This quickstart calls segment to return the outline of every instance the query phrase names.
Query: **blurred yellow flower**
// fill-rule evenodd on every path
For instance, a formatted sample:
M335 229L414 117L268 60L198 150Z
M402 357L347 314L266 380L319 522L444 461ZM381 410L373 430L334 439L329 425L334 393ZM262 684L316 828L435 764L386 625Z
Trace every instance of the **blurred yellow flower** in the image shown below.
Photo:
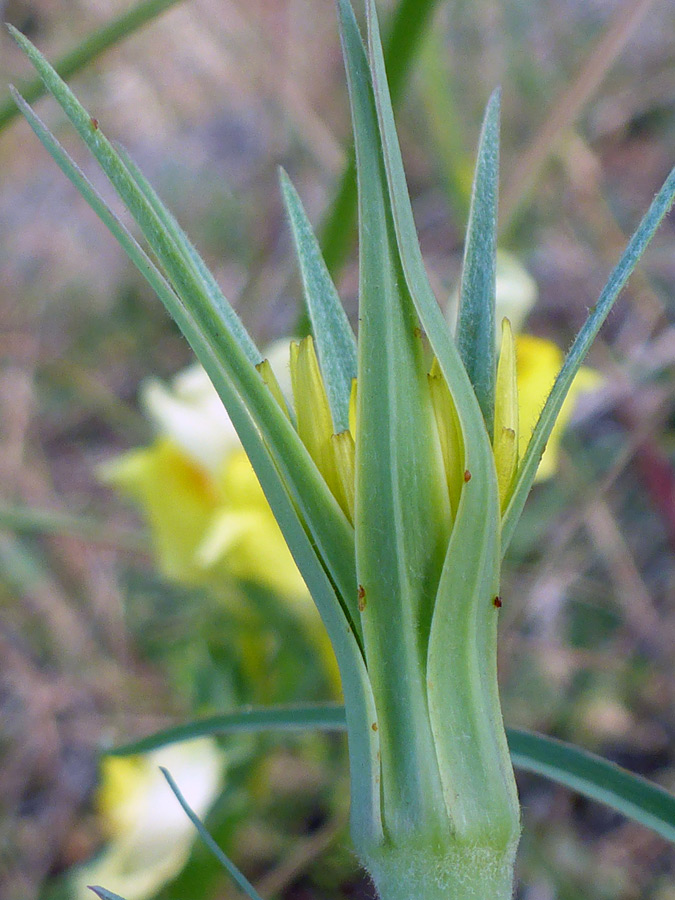
M153 378L142 387L141 401L160 435L150 446L128 452L103 468L104 478L136 502L147 519L160 569L166 576L181 583L216 588L233 578L254 582L288 598L307 617L316 619L314 605L308 602L308 592L221 401L203 369L196 363L177 375L169 387ZM549 340L521 334L515 337L519 418L517 455L522 458L536 421L563 361L562 351ZM502 253L499 258L497 289L497 314L507 310L521 322L535 297L532 280L515 258ZM537 474L538 481L552 476L556 470L561 438L579 395L596 387L602 378L589 368L582 368L575 380L552 433ZM284 340L272 346L269 357L283 393L291 394L288 366L289 343Z
M141 401L160 435L149 447L129 452L103 468L102 477L136 501L147 519L161 571L169 578L191 585L218 586L231 577L253 582L307 605L307 591L224 407L202 367L194 364L177 375L169 388L153 378L142 387ZM279 356L285 352L287 361L288 341L272 347L269 358L283 387L288 381Z
M519 410L519 456L522 458L540 413L564 359L562 351L550 341L529 335L518 335L516 339L517 373ZM537 473L537 481L554 476L557 468L561 438L568 424L580 395L593 390L602 383L602 376L591 368L581 367L573 382L551 433Z
M101 468L102 477L137 503L148 523L159 568L166 577L183 584L210 588L218 592L232 579L251 582L272 591L291 604L318 649L335 696L341 696L340 679L330 641L253 470L220 399L202 367L196 363L176 375L169 386L153 378L141 388L141 403L159 435L150 446L131 451ZM284 339L269 347L268 358L282 391L290 395L289 342Z
M496 299L496 313L498 323L504 317L508 318L515 333L516 363L519 417L518 442L518 457L522 458L540 413L564 360L563 352L552 341L522 333L523 325L537 298L537 284L515 255L499 249L497 256ZM598 387L602 381L600 374L584 366L576 375L549 439L537 473L537 481L554 476L558 463L560 442L580 396Z
M149 524L155 551L161 571L169 578L190 585L217 586L233 578L251 581L291 598L306 597L307 591L243 449L235 444L215 471L209 471L170 438L160 436L151 446L127 453L104 468L104 478L139 504Z
M120 758L104 756L101 766L101 782L97 797L99 818L108 841L102 853L91 862L76 871L71 882L73 900L84 900L92 896L86 885L101 884L128 900L146 900L156 894L160 887L179 873L187 861L197 833L159 770L160 765L168 769L188 802L200 818L204 817L221 790L225 759L212 738L201 738L154 751L145 755Z

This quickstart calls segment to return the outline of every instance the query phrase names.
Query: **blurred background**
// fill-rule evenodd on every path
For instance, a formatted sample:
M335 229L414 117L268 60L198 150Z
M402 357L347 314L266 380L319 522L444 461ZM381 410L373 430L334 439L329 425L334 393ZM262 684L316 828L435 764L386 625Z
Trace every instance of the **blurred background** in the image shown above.
M250 704L334 699L332 666L302 611L250 577L225 572L218 584L176 577L158 567L145 515L101 479L101 466L156 439L138 388L150 375L167 381L192 361L188 346L113 241L20 120L0 132L0 898L81 897L71 875L111 841L100 792L99 749L170 724ZM523 328L567 348L628 239L675 161L675 7L670 0L441 0L419 4L420 33L401 65L398 122L422 246L439 301L447 303L459 274L473 158L484 104L496 84L503 86L501 241L536 281L539 299ZM535 488L505 564L500 665L506 722L577 742L675 790L675 219L667 218L593 349L591 363L604 376L603 387L580 402L562 447L557 476ZM264 345L299 328L300 289L277 183L277 166L287 168L318 230L330 217L350 148L347 99L333 3L313 0L182 0L70 80L107 135L123 143L191 236L256 339ZM254 737L220 741L224 770L207 819L214 834L266 896L299 899L373 896L350 847L344 742L342 736ZM666 841L602 808L533 776L518 777L525 814L517 896L522 900L675 900L675 858ZM5 0L0 12L53 60L130 6L121 0ZM184 868L142 896L216 898L237 896L226 877L197 845ZM353 232L344 216L344 263L332 266L348 311L355 318L357 271ZM109 194L97 170L50 101L36 107L97 186ZM25 61L5 31L0 36L0 88L30 75ZM397 9L393 0L378 3L385 35Z

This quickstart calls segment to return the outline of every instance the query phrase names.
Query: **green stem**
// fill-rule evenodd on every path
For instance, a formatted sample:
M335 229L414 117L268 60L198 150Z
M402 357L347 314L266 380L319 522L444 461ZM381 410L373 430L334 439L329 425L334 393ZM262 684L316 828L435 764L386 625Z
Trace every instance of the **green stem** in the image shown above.
M503 848L480 845L462 845L451 840L434 847L416 848L390 846L376 856L365 861L376 886L380 900L511 900L513 892L513 876L515 845Z

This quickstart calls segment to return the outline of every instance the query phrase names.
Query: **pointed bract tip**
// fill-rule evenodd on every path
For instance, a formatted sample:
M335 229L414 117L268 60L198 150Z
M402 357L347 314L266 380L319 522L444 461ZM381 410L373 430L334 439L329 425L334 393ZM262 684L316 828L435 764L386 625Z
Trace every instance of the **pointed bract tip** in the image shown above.
M91 890L100 900L123 900L123 898L116 894L100 886L87 885L87 889Z
M500 115L501 99L502 89L500 84L492 91L486 106L486 119L488 118L488 114L491 113L496 115Z
M10 23L6 21L5 25L9 33L12 37L19 45L23 47L27 44L30 44L29 40L20 30Z
M290 187L292 187L292 183L290 178L288 174L282 165L278 165L277 168L277 175L279 183L281 188L284 192Z

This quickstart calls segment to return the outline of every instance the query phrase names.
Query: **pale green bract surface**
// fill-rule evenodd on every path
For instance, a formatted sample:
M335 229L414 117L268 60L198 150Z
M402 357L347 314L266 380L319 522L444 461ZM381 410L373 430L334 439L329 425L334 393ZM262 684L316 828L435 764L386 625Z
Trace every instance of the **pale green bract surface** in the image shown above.
M367 52L349 0L339 0L340 23L355 138L359 193L360 280L359 341L355 341L300 200L285 174L281 179L321 369L319 382L302 397L310 405L320 387L343 451L341 477L353 461L354 510L328 488L324 457L317 461L257 369L263 358L191 243L132 161L112 144L41 55L22 35L12 31L133 216L157 264L118 220L24 100L15 100L36 134L155 289L198 356L225 405L333 642L342 677L352 785L351 827L356 849L374 878L382 900L506 900L511 896L514 856L520 828L516 790L498 696L496 650L500 565L558 412L590 344L675 194L675 172L659 193L568 356L514 478L502 518L491 437L495 397L494 289L499 107L498 93L488 103L479 145L461 286L458 344L453 340L429 283L421 255L396 134L374 2L366 0ZM646 788L632 791L610 771L540 738L512 733L511 754L524 766L622 807L653 826L670 813ZM342 713L333 708L327 713L261 713L203 727L227 728L331 726ZM428 378L429 347L447 388L451 415L460 435L451 467L440 436ZM355 426L351 408L353 378L357 378Z

